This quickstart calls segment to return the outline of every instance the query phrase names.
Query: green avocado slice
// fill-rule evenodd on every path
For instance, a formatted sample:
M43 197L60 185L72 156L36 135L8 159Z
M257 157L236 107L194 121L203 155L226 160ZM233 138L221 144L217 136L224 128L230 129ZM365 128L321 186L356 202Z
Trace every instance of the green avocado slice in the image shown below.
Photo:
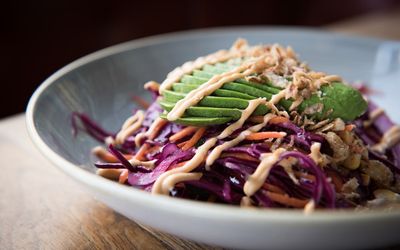
M239 119L241 115L241 110L233 108L208 107L196 106L195 106L188 108L185 112L185 116L188 117L230 117L235 120ZM168 112L172 110L175 105L176 104L172 102L160 101L159 103L162 108Z
M225 124L233 120L232 119L231 117L183 117L181 118L180 118L175 121L176 123L188 126L205 126L216 125ZM161 113L160 118L165 119L167 119L166 115Z
M211 95L226 97L234 97L249 100L257 98L256 96L252 96L247 94L235 91L223 89L219 89L212 93L214 94ZM172 88L174 92L181 93L188 93L193 90L197 88L198 88L199 85L191 84L178 83L174 83Z
M226 119L235 120L239 119L241 110L245 109L248 104L248 100L263 97L270 101L272 96L282 89L267 84L251 83L243 79L236 79L235 81L226 83L211 95L203 98L196 106L190 108L185 112L184 121L177 120L176 123L188 124L198 126L203 126L221 124L222 120ZM307 115L316 120L341 118L345 121L349 121L353 120L365 112L367 105L360 92L348 85L339 82L335 82L328 85L322 86L318 94L313 94L310 98L303 101L297 110L300 113L304 111L309 107L318 104L323 104L322 112ZM186 96L190 92L209 80L212 76L228 71L236 66L219 63L215 65L205 65L202 70L194 70L191 75L183 76L180 83L173 84L172 90L164 91L161 103L166 111L170 111L178 101ZM270 111L265 105L260 105L252 115L263 115ZM283 99L278 104L288 111L293 102L291 99L287 100ZM217 109L223 109L219 113Z
M198 104L198 106L205 107L226 108L231 109L235 109L235 114L229 115L223 115L226 116L235 116L238 109L242 110L248 107L249 101L238 98L229 97L207 96L202 99ZM175 105L177 101L184 98L185 94L178 93L171 91L164 91L164 97L163 102L167 102L171 104ZM264 105L259 105L255 110L253 114L256 115L263 115L269 112L269 108ZM208 116L206 115L196 115L199 116ZM169 111L171 110L166 110Z

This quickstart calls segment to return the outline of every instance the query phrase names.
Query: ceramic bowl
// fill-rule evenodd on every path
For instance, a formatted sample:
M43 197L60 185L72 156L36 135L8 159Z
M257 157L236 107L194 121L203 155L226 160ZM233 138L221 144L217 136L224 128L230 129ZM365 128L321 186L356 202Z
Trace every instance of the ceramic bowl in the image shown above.
M400 211L387 212L321 211L308 215L296 210L244 209L232 206L211 204L161 196L155 196L140 190L113 182L96 175L90 154L91 148L98 143L82 133L76 138L71 135L70 115L74 110L86 113L110 131L116 131L129 115L134 105L130 99L131 95L147 96L142 85L149 80L162 81L168 72L186 61L222 48L228 48L239 36L248 39L251 44L266 43L280 43L291 46L315 69L341 75L349 81L358 80L371 80L376 52L383 41L368 38L350 37L315 30L303 29L260 27L232 28L200 30L163 35L133 41L107 48L84 57L64 67L48 78L34 93L27 108L27 125L32 139L41 152L60 169L83 185L98 199L125 216L142 224L191 240L229 248L295 249L357 248L385 246L399 244L398 229L400 225Z

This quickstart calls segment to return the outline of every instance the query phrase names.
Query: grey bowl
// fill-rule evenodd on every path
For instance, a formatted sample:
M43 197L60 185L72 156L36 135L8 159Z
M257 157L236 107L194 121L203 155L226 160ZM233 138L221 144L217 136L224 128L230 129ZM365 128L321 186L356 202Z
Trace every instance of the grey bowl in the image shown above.
M319 212L308 217L297 211L262 211L258 210L246 211L231 207L219 205L213 205L156 196L100 178L94 174L95 169L91 162L90 149L98 143L82 133L76 139L71 135L70 115L74 110L86 113L110 131L116 131L131 112L134 105L130 99L131 95L139 95L148 98L142 86L148 80L162 81L168 72L186 61L222 48L228 48L239 36L248 39L251 44L264 43L279 43L292 46L313 68L341 75L349 81L361 79L370 80L376 51L382 40L349 37L309 29L271 28L257 27L201 30L165 35L142 39L114 46L89 55L70 64L58 71L43 83L31 98L27 111L27 123L31 137L40 150L62 170L89 188L92 193L111 207L130 218L150 226L187 238L213 244L230 247L263 247L267 246L283 248L297 246L318 248L320 246L345 247L380 246L399 242L396 232L400 217L398 213L384 214L385 213L357 214L352 212L338 213ZM279 229L291 234L291 240L279 236ZM373 223L379 232L368 229ZM351 230L358 233L350 235Z

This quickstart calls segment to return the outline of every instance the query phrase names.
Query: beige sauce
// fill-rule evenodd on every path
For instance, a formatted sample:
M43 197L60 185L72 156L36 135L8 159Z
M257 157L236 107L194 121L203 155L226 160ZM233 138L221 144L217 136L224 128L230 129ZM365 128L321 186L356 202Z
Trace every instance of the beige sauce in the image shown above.
M197 149L195 154L194 157L187 162L181 167L170 170L160 175L154 184L152 188L152 194L168 194L169 190L168 188L163 188L166 186L163 184L165 179L170 176L172 178L174 174L179 173L187 173L191 171L200 165L204 160L207 156L209 150L216 144L217 140L216 138L212 138L207 140L204 144Z
M142 133L138 133L135 137L135 145L136 147L140 147L141 146L141 142L146 136L145 132L140 132Z
M315 208L315 202L312 198L305 206L303 212L305 214L312 214L310 213L314 212Z
M245 139L247 135L251 134L252 133L257 132L265 126L271 118L272 118L276 116L272 114L266 114L264 117L263 122L259 124L253 126L246 130L241 132L236 138L230 141L225 142L222 144L214 148L208 156L206 160L206 169L209 170L211 165L218 159L223 151L235 146Z
M291 180L297 185L299 185L299 181L296 177L293 170L293 164L294 166L297 162L296 158L290 157L289 158L281 160L280 163L280 164L285 171L288 175Z
M372 125L376 120L377 119L382 115L384 114L384 110L380 108L378 108L374 110L370 113L369 118L369 120L365 121L364 121L363 125L365 126L363 127L368 127Z
M194 61L190 61L185 63L180 67L175 68L173 71L168 74L166 79L162 83L159 89L160 95L164 91L171 88L173 84L179 81L184 75L192 72L197 69L201 69L203 67L208 64L214 64L227 61L231 59L239 57L244 56L247 50L247 42L243 39L238 39L234 44L230 50L220 50L214 53L208 55L204 57L199 57Z
M211 151L206 160L206 170L210 170L210 166L218 159L223 151L235 146L245 139L245 137L251 133L251 132L246 130L241 133L234 139L230 141L225 142L222 144L216 147Z
M156 160L148 161L142 161L135 159L137 158L133 158L129 160L128 160L131 165L134 166L142 166L147 168L148 169L153 169L155 164Z
M227 137L233 133L233 132L242 127L244 123L251 115L254 111L260 104L264 104L266 103L266 99L262 98L258 98L250 101L248 107L244 110L242 112L240 119L223 130L221 134L216 138L221 139L223 139Z
M276 164L279 159L280 155L286 150L282 148L278 148L275 152L262 154L260 158L261 161L256 170L252 175L250 175L244 185L244 192L247 196L251 196L259 190L265 182L272 167Z
M316 142L312 144L310 150L311 150L311 154L310 152L309 157L316 163L314 164L320 165L323 161L323 157L320 151L321 145L321 143L318 143Z
M384 152L395 145L400 142L400 126L396 125L394 126L392 126L389 130L385 132L380 142L372 147L373 150L383 153Z
M199 102L206 96L210 95L212 93L216 90L222 87L225 83L241 78L243 78L256 72L252 66L254 64L248 62L241 65L230 71L214 76L206 82L199 86L198 88L191 91L182 99L178 101L171 111L167 115L167 119L171 121L176 120L181 117L188 108L195 105Z
M132 116L126 120L122 126L121 130L117 134L115 139L115 143L119 144L123 144L125 140L141 127L144 120L144 113L142 110L138 110L135 115Z
M252 207L252 203L250 198L246 196L243 196L241 200L240 205L242 207Z
M166 177L163 183L162 188L164 190L168 190L168 192L172 190L176 184L181 182L188 181L194 181L198 180L202 177L202 173L176 173L176 174Z

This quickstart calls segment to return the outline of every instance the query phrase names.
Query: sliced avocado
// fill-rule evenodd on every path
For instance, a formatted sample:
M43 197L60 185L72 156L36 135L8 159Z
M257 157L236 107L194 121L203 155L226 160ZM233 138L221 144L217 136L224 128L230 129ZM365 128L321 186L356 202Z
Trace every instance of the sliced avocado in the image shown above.
M216 96L229 97L234 97L249 100L257 98L258 97L253 96L243 93L235 91L223 89L219 89L212 93ZM188 93L193 90L197 88L198 88L199 85L190 84L178 83L174 83L172 88L174 92L184 93Z
M235 91L248 94L248 95L260 97L265 97L269 100L272 96L272 95L278 93L272 93L257 87L253 86L253 84L246 84L234 82L228 82L228 83L223 84L222 89L226 89ZM200 85L209 80L207 79L193 76L189 75L185 75L181 80L182 83L187 84L196 84Z
M271 84L267 83L259 83L249 82L243 79L236 79L234 82L245 84L245 85L253 87L269 92L273 94L277 94L281 89L273 86ZM210 74L217 75L215 74L220 74L227 71L216 66L214 66L208 65L207 68L209 70L204 70L208 75ZM209 80L207 79L212 78L210 77L206 79Z
M209 107L195 106L189 108L185 111L185 115L189 117L222 117L230 117L235 120L239 119L241 115L241 110L234 108ZM176 104L172 102L160 101L159 103L162 108L169 112L171 110L172 110L175 105Z
M207 96L202 99L198 104L198 106L206 107L227 108L238 109L244 110L249 104L248 100L244 100L239 98L225 97L211 96ZM164 91L164 97L163 101L167 102L173 105L175 105L176 102L185 97L185 94L173 92L174 91ZM269 112L269 108L264 105L259 105L255 110L253 114L256 115L263 115ZM202 115L196 115L199 116L207 116L207 114ZM223 115L226 116L234 116L232 115ZM171 110L166 110L169 111Z
M190 126L200 126L198 127L205 126L216 125L225 124L232 120L232 118L230 117L184 117L173 121L179 124ZM160 118L165 119L167 119L166 115L161 113Z
M209 96L203 98L196 106L189 108L186 112L184 117L176 121L178 123L202 126L209 125L214 125L224 123L223 120L237 120L240 116L240 110L245 109L248 105L248 100L254 99L260 97L264 97L269 101L274 94L278 94L281 89L267 84L263 84L251 83L243 79L236 79L235 81L226 83L224 85ZM308 99L304 100L301 105L296 109L299 113L303 112L306 108L319 103L323 105L322 111L308 116L318 120L340 118L346 121L351 121L359 116L366 110L367 104L359 92L351 87L342 83L337 82L321 87L320 95L314 94ZM214 65L205 65L202 70L195 70L192 75L187 75L183 76L180 83L174 83L171 91L166 90L163 94L163 100L159 103L169 112L179 100L184 98L189 92L195 89L215 75L225 72L235 67L234 65L229 65L222 63ZM282 99L278 104L288 111L294 100ZM260 105L252 115L263 115L270 110L264 105Z
M367 108L368 104L364 99L359 91L355 89L348 85L338 82L334 82L329 85L321 86L321 96L316 95L312 95L309 99L304 100L297 110L302 113L307 107L314 105L318 103L323 103L323 108L322 112L317 113L312 116L315 119L320 120L328 118L332 119L339 118L343 119L345 121L351 121L362 115Z

